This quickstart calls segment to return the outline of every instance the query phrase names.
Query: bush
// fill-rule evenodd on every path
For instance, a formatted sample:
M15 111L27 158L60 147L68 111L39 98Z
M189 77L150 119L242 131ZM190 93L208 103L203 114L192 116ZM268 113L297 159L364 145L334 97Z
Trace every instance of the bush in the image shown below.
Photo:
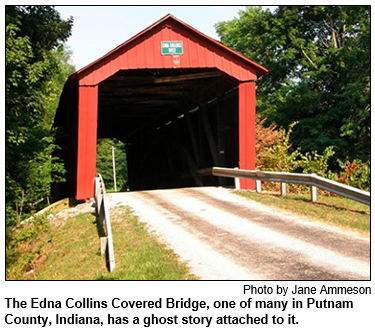
M370 162L363 162L359 160L349 161L343 162L338 159L334 160L340 165L341 171L334 173L330 167L330 162L335 154L334 147L330 146L325 149L322 156L315 151L302 154L299 149L292 151L292 146L290 142L290 136L294 127L297 123L292 123L289 127L287 132L284 128L276 129L276 125L272 125L268 127L264 127L265 120L260 121L258 117L257 126L257 141L256 145L257 161L257 169L262 171L285 172L297 172L306 174L310 174L314 173L322 177L337 181L350 186L369 191L371 178L370 173ZM310 189L306 186L296 185L289 185L289 191L296 193L306 192ZM279 183L267 182L263 184L265 189L272 190L278 190Z
M319 155L316 151L312 152L308 152L304 155L298 154L299 160L295 160L295 163L298 164L298 168L300 168L303 173L308 174L312 174L314 173L322 177L332 179L334 176L329 169L329 160L335 153L333 150L333 146L329 146L324 150L323 155Z
M338 160L340 166L342 170L338 177L338 181L344 184L352 186L363 190L370 191L371 183L370 161L365 162L365 163L359 160L355 160L351 162L349 161L343 162Z
M256 130L257 134L257 146L256 150L257 154L257 169L265 171L293 172L298 166L296 160L300 153L298 149L292 152L290 150L292 146L289 141L290 135L294 126L296 123L291 124L287 133L285 129L281 128L277 131L275 124L265 129L263 126L264 121L258 122Z

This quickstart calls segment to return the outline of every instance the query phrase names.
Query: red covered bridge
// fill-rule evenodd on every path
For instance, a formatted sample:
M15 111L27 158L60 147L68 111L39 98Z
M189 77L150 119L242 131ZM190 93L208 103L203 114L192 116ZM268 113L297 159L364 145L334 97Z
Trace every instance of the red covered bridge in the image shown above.
M243 169L255 169L255 81L268 70L170 15L169 14L101 58L69 77L65 85L55 119L55 127L59 128L58 143L61 147L60 153L68 171L66 183L60 184L54 193L55 197L74 196L78 200L90 199L94 194L94 178L96 174L96 146L98 138L117 138L126 144L129 184L130 190L206 185L227 184L221 179L199 175L197 169L214 166L239 167ZM241 188L253 189L254 182L241 179Z

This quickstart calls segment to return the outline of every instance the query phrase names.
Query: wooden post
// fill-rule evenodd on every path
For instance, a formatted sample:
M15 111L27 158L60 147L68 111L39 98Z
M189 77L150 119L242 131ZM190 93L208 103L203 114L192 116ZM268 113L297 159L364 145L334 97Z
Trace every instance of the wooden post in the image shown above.
M218 166L220 161L219 160L219 155L214 135L213 134L209 119L208 117L207 108L205 104L201 104L199 108L200 108L201 117L209 146L209 147L214 164L214 166ZM224 187L226 182L223 177L218 177L219 184Z
M97 134L97 122L98 100L98 85L93 86L79 86L78 119L78 130L77 163L77 175L76 198L78 200L86 200L94 197L94 181L96 173L96 156Z
M257 193L261 193L261 180L256 180L256 191Z
M247 82L239 84L239 165L240 169L255 170L255 119L256 99L255 82ZM240 183L241 189L255 190L255 180L240 179Z
M107 247L108 239L107 237L100 237L100 249L101 255L104 255L106 252Z
M217 97L216 107L217 121L217 139L218 161L218 166L223 167L225 167L226 163L225 137L225 129L224 114L224 110L222 106L221 105L222 99L221 95ZM221 185L226 186L227 186L227 178L222 178L222 180ZM219 82L218 85L218 90L219 88Z
M235 188L236 190L240 190L240 178L236 177L235 178ZM238 167L233 168L237 170L238 170Z
M214 163L214 167L219 165L219 156L214 136L211 127L208 117L206 106L207 105L200 105L200 110L201 116L205 131L211 154Z
M225 139L225 127L224 114L224 110L221 104L222 100L222 96L218 96L217 99L216 105L217 123L217 143L219 154L219 162L218 166L222 167L225 166L226 162Z
M318 198L318 196L317 187L315 186L311 186L311 200L312 202L316 202Z
M200 165L200 160L199 149L197 140L192 122L191 116L189 112L190 111L185 111L184 114L188 128L191 141L193 149L194 156L197 167L201 166Z
M286 197L287 195L287 183L283 182L281 182L281 195L282 197Z

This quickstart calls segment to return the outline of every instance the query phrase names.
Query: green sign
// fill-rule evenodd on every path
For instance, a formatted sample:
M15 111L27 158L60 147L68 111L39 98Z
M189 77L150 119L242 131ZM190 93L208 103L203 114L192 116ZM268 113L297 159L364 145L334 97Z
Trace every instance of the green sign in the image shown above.
M161 44L161 54L164 55L182 55L183 53L183 42L181 41L162 41Z

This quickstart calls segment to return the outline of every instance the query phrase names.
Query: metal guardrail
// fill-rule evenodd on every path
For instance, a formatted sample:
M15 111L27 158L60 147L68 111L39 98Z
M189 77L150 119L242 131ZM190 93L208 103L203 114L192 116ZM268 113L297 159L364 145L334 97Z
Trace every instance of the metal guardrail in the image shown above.
M103 223L105 223L106 239L104 242L101 239L101 251L103 252L106 248L108 256L108 261L109 271L112 272L115 267L115 262L113 246L113 241L112 237L110 217L108 208L108 204L106 198L106 192L104 182L102 177L99 173L95 178L95 194L96 210L98 218L99 227L103 227Z
M199 171L202 174L211 174L215 176L250 179L261 181L272 181L284 183L289 183L307 185L325 190L365 204L370 205L371 201L370 193L353 187L330 180L314 174L303 174L279 172L270 172L247 170L234 169L228 168L213 167Z

